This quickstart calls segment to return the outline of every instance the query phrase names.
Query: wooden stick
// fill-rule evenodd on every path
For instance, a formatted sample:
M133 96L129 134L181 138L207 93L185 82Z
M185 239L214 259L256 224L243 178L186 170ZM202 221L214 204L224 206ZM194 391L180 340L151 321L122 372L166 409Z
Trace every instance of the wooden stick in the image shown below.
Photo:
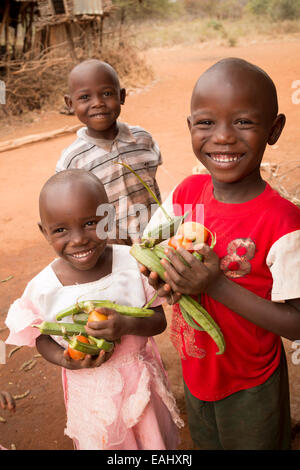
M29 144L40 141L44 141L65 134L74 132L83 126L82 124L78 124L73 126L67 126L63 128L48 132L38 134L34 134L24 137L18 139L14 139L2 142L0 142L0 153L5 151L14 149Z

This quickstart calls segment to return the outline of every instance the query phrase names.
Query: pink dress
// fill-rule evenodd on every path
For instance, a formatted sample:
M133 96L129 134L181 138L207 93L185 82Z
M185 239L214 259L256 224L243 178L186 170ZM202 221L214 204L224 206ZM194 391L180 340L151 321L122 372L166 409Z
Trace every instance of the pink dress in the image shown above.
M139 336L130 335L122 337L120 344L116 344L112 357L100 367L92 369L72 370L62 368L62 376L67 415L65 434L73 440L78 450L175 450L179 443L179 429L183 424L154 340ZM79 299L108 299L120 304L141 307L152 297L153 292L141 275L136 262L129 254L129 247L121 245L114 245L112 273L99 281L71 286L63 286L56 276L50 264L33 279L28 284L21 298L16 300L10 307L6 320L10 333L6 341L7 344L34 346L39 330L30 326L45 321L55 321L55 316L60 310L73 304ZM52 336L64 348L67 344L61 337Z

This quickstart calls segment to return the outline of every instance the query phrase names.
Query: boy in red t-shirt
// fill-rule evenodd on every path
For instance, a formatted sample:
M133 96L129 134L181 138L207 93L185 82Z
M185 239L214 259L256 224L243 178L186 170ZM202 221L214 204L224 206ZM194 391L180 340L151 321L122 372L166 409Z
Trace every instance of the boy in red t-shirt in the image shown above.
M202 214L200 222L216 235L216 244L213 250L206 245L198 247L204 258L202 263L181 247L178 251L192 267L185 266L171 250L166 250L170 262L162 259L167 283L161 286L156 273L150 273L142 266L141 271L149 277L149 282L171 305L178 301L182 293L201 297L201 303L221 328L226 342L226 351L221 355L216 355L217 347L207 332L195 330L184 322L177 304L173 307L171 338L181 357L189 424L193 440L200 449L289 449L291 445L291 431L288 374L281 336L293 340L300 339L300 209L273 190L261 177L260 166L266 146L276 144L285 124L285 116L278 113L276 88L270 77L260 68L241 59L229 58L220 61L201 75L194 88L191 101L191 114L188 119L193 150L197 158L209 171L210 175L195 175L188 177L174 189L163 205L170 215L182 215L191 206L191 220L197 221L196 215ZM159 209L147 227L145 233L160 220L162 213Z

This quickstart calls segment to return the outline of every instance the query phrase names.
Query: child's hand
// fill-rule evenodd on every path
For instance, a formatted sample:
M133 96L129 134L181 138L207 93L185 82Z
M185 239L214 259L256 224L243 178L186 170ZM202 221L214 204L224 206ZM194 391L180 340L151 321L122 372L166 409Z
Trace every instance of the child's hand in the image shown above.
M115 311L116 310L105 308L96 308L95 310L107 316L107 320L88 322L85 328L88 335L93 336L97 338L103 338L109 341L115 341L119 339L126 334L128 334L127 327L127 323L126 318Z
M10 392L6 391L0 391L0 404L2 409L8 408L10 411L14 412L16 407L16 404L14 399Z
M81 360L75 360L70 357L66 349L63 353L63 361L62 366L68 369L75 370L87 368L93 368L101 366L105 362L111 357L113 351L107 353L103 350L101 350L98 356L87 355Z
M163 297L170 305L174 304L178 302L181 296L180 292L173 292L170 285L161 280L156 272L150 272L145 266L141 265L140 268L140 272L148 278L149 285L150 285L156 290L159 297Z
M178 248L177 252L189 263L190 267L186 266L176 255L172 250L166 249L165 252L170 261L169 263L166 259L162 259L161 262L165 269L165 274L166 282L174 292L179 292L182 294L191 295L195 295L203 293L209 293L213 288L222 274L219 264L219 259L215 252L206 244L196 246L197 252L204 256L202 262L198 260L189 252L182 248Z

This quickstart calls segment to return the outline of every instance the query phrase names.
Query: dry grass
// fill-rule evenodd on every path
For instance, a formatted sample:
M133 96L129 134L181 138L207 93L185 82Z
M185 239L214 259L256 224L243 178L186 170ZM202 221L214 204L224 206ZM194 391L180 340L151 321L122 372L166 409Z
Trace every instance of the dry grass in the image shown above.
M8 124L17 120L27 120L30 114L47 109L60 109L63 104L63 97L67 90L67 78L70 71L77 63L89 57L96 57L109 63L114 67L119 75L122 86L132 89L144 86L153 79L153 71L135 47L123 41L123 44L118 46L107 46L102 52L95 50L88 56L83 48L76 48L77 61L73 59L70 54L66 54L66 45L62 44L35 57L26 56L21 60L0 61L1 79L5 82L6 90L6 104L0 106L0 119Z
M126 37L120 45L120 39L116 34L107 36L102 51L95 49L94 43L90 44L88 52L82 48L83 38L78 38L76 45L76 53L78 61L91 57L96 57L108 62L116 68L123 86L128 90L144 87L155 78L153 72L140 51L144 51L151 47L173 46L177 44L182 44L186 45L209 42L232 47L246 42L253 41L257 42L272 39L292 38L300 36L300 21L284 21L276 23L265 21L251 21L247 18L238 20L222 20L210 18L201 18L183 17L179 19L159 21L145 21L126 27ZM67 75L76 62L66 52L67 44L63 44L33 58L28 56L21 61L0 62L0 79L4 80L6 87L6 105L0 105L0 118L8 124L12 121L30 120L30 116L42 110L59 109L63 107L63 96L67 90Z
M120 48L109 48L101 54L101 59L111 64L116 70L120 78L121 84L124 87L128 90L138 88L145 86L154 79L154 74L153 70L146 60L143 54L134 47L125 43Z
M180 44L188 45L199 43L213 42L219 45L232 46L247 44L250 42L260 42L268 40L278 40L283 39L287 40L300 37L300 20L288 20L277 22L272 22L265 19L253 18L247 17L238 20L230 19L223 20L212 18L199 18L186 17L179 19L175 19L171 21L146 21L134 26L136 46L140 49L145 49L153 47L170 47Z

